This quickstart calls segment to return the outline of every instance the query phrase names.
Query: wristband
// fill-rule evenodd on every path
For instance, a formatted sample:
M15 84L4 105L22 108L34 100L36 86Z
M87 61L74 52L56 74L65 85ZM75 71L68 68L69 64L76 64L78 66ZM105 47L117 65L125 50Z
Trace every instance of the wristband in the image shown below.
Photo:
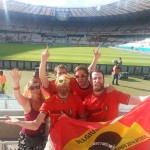
M13 88L13 90L19 90L20 88L20 86Z

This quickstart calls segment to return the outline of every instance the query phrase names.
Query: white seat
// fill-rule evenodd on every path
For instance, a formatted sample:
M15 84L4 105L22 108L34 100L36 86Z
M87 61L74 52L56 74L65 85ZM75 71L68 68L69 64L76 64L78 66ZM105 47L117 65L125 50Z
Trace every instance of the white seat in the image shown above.
M4 141L3 144L3 150L18 150L18 141Z

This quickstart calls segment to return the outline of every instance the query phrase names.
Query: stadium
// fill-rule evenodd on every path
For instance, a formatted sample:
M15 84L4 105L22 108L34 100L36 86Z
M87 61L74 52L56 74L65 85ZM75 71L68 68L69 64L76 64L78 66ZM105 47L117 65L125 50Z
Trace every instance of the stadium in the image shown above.
M14 0L1 0L0 5L0 69L5 70L9 70L16 67L22 70L34 70L39 65L40 61L39 57L47 45L53 50L51 52L61 57L52 59L48 64L51 72L54 69L55 65L61 63L66 65L69 72L73 72L74 68L79 64L89 65L91 60L91 49L97 47L101 47L104 54L102 60L97 66L99 68L106 74L110 74L112 72L113 60L123 56L124 64L122 70L123 72L127 72L131 75L139 75L143 77L145 74L148 79L150 78L150 12L150 0L121 0L106 4L99 4L88 7L80 7L78 8L74 7L70 8L64 7L54 7L28 4ZM4 150L9 148L13 148L14 143L14 150L16 145L16 141L20 128L18 127L7 126L7 130L10 132L10 136L6 135L6 126L0 124L0 128L5 129L0 136L0 140L5 141L5 142L0 143L0 150ZM22 110L13 111L3 111L2 116L6 113L21 117L23 115ZM69 55L69 51L65 54L52 48L68 48L72 49L71 55ZM26 54L22 57L17 57L19 53ZM32 52L36 49L40 49L36 53ZM68 56L62 60L63 55ZM32 55L28 58L27 58L29 54ZM83 48L83 54L81 53Z

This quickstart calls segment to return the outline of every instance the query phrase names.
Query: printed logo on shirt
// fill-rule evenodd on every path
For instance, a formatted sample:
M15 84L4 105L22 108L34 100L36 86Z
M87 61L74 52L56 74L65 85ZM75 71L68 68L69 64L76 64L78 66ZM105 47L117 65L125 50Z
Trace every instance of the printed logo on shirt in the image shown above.
M104 105L103 109L104 107L104 110L108 111L109 107L108 105Z

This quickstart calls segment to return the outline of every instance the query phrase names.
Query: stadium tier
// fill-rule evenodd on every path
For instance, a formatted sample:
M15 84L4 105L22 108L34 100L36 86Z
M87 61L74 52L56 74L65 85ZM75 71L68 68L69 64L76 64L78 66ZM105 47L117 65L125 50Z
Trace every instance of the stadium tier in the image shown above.
M37 6L23 3L13 0L0 1L0 27L1 25L0 34L0 42L5 42L36 43L48 43L51 45L65 45L88 46L93 46L97 45L104 46L111 46L116 47L123 44L136 42L145 40L145 39L149 38L150 30L150 23L149 19L150 15L150 0L133 1L131 0L122 0L109 4L99 6L84 8L64 8L41 6Z

